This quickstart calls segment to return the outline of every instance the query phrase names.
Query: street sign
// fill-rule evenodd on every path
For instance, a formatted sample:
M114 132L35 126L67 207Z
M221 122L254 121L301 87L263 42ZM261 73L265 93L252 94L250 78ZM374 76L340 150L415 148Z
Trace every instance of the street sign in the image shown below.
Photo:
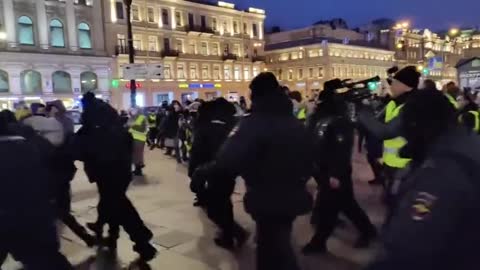
M163 65L161 64L127 64L123 66L123 80L144 79L162 79L164 78L163 73Z
M147 66L144 64L125 64L123 67L123 79L127 80L142 79L147 79L148 71Z
M163 69L163 65L161 64L149 64L148 67L148 79L164 79Z

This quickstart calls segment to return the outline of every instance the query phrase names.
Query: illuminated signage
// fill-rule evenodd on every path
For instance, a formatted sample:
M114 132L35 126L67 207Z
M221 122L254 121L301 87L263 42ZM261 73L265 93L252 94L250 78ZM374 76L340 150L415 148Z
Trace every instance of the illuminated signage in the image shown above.
M218 83L183 83L178 85L178 87L182 89L204 89L221 88L222 86L222 85Z
M137 90L138 88L142 88L142 84L137 82L136 85ZM130 89L130 82L127 82L125 85L125 87Z
M228 8L233 9L235 8L235 4L221 1L219 1L218 4L218 6Z
M251 13L265 14L265 10L254 8L251 7L247 10Z

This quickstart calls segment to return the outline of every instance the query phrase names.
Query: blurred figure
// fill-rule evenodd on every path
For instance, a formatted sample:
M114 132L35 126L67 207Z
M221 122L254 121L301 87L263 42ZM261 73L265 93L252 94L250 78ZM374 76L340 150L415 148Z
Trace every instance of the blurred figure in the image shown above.
M298 119L302 121L305 121L307 116L307 107L302 103L303 99L301 93L298 91L291 91L293 92L289 92L289 96L293 104L293 113L297 118Z
M55 212L49 201L51 184L49 180L49 173L44 161L49 154L49 142L34 133L32 129L16 123L14 114L8 111L1 111L0 116L0 152L10 154L1 156L0 167L2 174L2 187L0 191L0 267L8 252L15 258L22 263L25 269L40 270L50 269L69 270L73 268L67 260L59 251L60 247L55 224Z
M151 150L153 150L155 146L156 147L163 149L165 148L165 137L162 131L162 126L163 126L167 116L168 106L168 102L163 100L162 104L157 112L156 119L156 127L157 131L156 144L151 146Z
M480 240L480 218L477 214L480 210L480 176L478 170L480 163L480 142L478 136L470 134L458 125L456 112L447 98L434 89L417 92L403 109L403 127L408 144L401 150L401 155L412 159L412 170L400 190L400 203L396 209L390 224L384 236L382 248L377 258L367 270L404 270L445 269L468 270L478 268L478 244Z
M312 222L316 227L315 234L307 245L302 250L305 255L327 252L327 241L333 232L338 222L338 216L341 212L353 223L360 233L354 247L361 248L368 247L377 234L375 228L367 215L359 205L355 198L352 176L352 154L354 143L354 127L348 117L346 102L335 94L335 89L342 88L342 82L337 79L325 83L324 88L319 97L319 106L308 122L307 128L314 142L314 152L316 153L314 165L315 169L313 174L318 186L317 198L312 216Z
M313 203L311 195L306 191L306 183L311 173L311 160L309 138L304 127L293 115L292 103L279 85L273 73L261 73L250 83L252 107L250 115L243 118L238 126L234 128L213 162L208 166L203 166L195 171L193 178L214 179L214 175L223 175L242 176L247 186L247 192L244 199L245 209L256 222L257 230L257 243L256 270L294 270L299 269L291 243L291 237L292 225L297 216L305 214L309 212Z
M90 181L96 183L100 197L98 208L98 219L96 223L87 224L88 228L96 233L98 238L102 237L104 224L109 224L109 236L104 242L112 251L116 251L119 235L119 229L121 225L134 244L133 250L137 252L142 260L148 261L154 258L156 254L156 250L149 242L153 236L152 232L146 227L134 206L125 194L132 179L131 163L132 165L133 141L132 135L122 127L118 113L108 104L98 99L91 93L86 93L82 100L84 110L82 114L82 127L75 135L72 147L76 159L84 162L84 169Z
M470 89L465 89L463 95L458 98L459 110L458 115L459 113L459 119L460 123L464 126L470 131L476 134L480 134L480 118L479 107L477 103L475 102L479 93L477 92L472 93Z
M425 79L427 80L424 80L423 85L423 89L430 90L438 90L436 84L433 80L429 79Z
M197 197L197 202L193 205L200 206L206 206L209 218L219 227L221 231L215 242L218 246L231 250L236 246L241 248L247 239L247 234L243 228L234 220L233 205L230 198L233 193L235 185L235 175L225 174L217 174L208 179L204 178L192 179L191 186L192 191L196 193ZM235 124L235 120L234 115L236 111L233 105L223 98L218 99L202 104L199 110L199 116L197 121L189 166L189 176L192 177L194 172L199 166L207 164L214 160L215 156Z
M244 96L241 96L239 102L240 108L244 111L242 112L246 112L248 111L248 107L246 99Z
M122 126L126 127L128 126L129 116L127 112L128 111L122 110L120 112L120 118Z
M180 155L179 150L178 133L179 127L179 121L180 115L183 109L179 101L174 100L168 109L166 118L161 129L163 136L165 137L166 155L172 155L175 150L175 156L178 163L181 163Z
M133 174L136 176L143 176L143 169L145 166L144 158L144 154L145 144L147 140L147 136L148 128L147 119L140 109L136 108L131 108L130 113L131 117L129 121L129 131L133 138L133 161L134 169Z
M48 140L52 145L56 146L60 146L64 141L65 137L64 130L62 125L59 121L54 118L47 118L46 106L42 104L38 103L33 103L31 106L32 115L28 116L23 119L22 123L33 128L40 135Z
M147 144L152 150L155 145L156 145L156 140L158 131L157 126L157 113L154 111L150 111L149 113L148 111L147 121L148 125Z
M460 89L458 88L454 82L449 82L449 83L445 85L444 89L442 91L444 94L448 99L453 106L458 109L459 107L457 100L458 97L461 93Z

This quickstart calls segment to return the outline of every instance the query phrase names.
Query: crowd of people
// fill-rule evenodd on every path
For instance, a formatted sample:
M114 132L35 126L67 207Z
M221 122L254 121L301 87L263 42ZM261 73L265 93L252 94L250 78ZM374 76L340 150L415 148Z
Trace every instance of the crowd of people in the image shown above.
M0 191L0 264L9 253L28 269L73 269L66 258L60 253L55 221L61 220L90 247L99 246L116 251L120 226L126 231L142 261L147 262L155 257L157 251L149 242L154 237L125 193L133 177L143 175L145 149L161 148L180 163L188 162L188 175L191 179L190 188L196 197L194 205L202 207L211 221L218 226L219 233L214 240L216 245L231 251L242 248L251 234L235 221L231 196L239 175L243 178L247 187L244 202L245 209L256 223L256 270L300 270L291 242L293 223L298 216L311 213L311 223L316 232L301 252L307 256L328 252L327 241L341 221L339 213L348 218L360 234L353 245L356 249L369 247L381 234L381 246L379 254L366 270L423 269L472 269L477 267L475 246L480 239L480 219L476 214L480 207L480 186L477 168L480 164L479 140L480 122L476 94L467 90L461 91L451 82L440 92L430 80L419 87L421 76L413 66L390 72L390 95L386 97L371 96L361 102L348 100L336 90L346 87L340 78L326 82L323 91L313 98L304 100L300 93L281 86L272 73L261 73L251 81L250 107L244 97L236 104L221 98L209 101L197 100L183 105L176 100L153 111L143 111L138 108L120 114L107 103L88 93L83 96L82 127L76 133L61 101L20 107L14 112L5 110L0 113L0 148L10 156L3 156L0 164L5 185ZM383 227L379 231L356 200L352 175L352 157L357 134L361 150L365 140L367 156L375 177L370 183L383 185L385 203L388 210ZM81 226L70 212L70 183L76 172L75 161L82 161L89 180L97 185L99 196L97 221ZM317 184L316 197L306 189L307 182L313 178ZM108 236L103 238L105 225L109 225Z

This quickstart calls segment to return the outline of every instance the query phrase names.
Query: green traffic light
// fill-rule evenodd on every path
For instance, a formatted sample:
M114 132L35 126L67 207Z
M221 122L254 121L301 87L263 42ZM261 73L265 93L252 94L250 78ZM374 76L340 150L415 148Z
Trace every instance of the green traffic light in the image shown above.
M369 90L373 91L377 90L377 86L378 86L376 82L369 82L367 86Z
M115 79L111 81L111 84L112 88L118 88L119 86L119 80Z
M429 69L428 68L424 68L422 71L422 72L424 75L428 75L429 73Z

